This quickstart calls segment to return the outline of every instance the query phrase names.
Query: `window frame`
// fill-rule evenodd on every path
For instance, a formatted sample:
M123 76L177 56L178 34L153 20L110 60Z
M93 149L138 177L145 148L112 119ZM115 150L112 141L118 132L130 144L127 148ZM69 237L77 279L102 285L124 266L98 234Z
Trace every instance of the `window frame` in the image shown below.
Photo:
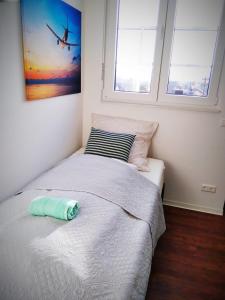
M217 112L221 111L218 105L219 103L218 94L225 50L225 0L224 2L223 11L221 19L220 30L214 55L214 59L211 78L210 77L209 93L207 97L194 96L176 95L166 93L169 76L170 57L172 52L173 30L175 18L176 4L176 0L160 0L155 50L154 59L154 65L152 73L151 88L149 93L114 91L115 72L116 68L117 27L119 0L106 0L105 15L105 33L103 66L102 78L103 82L102 97L102 101L119 102L142 104L149 104L158 106L205 111L213 111Z
M154 66L153 68L150 86L150 93L144 93L133 92L115 91L114 89L114 85L116 65L116 58L117 36L117 25L119 4L119 0L107 0L106 5L106 27L105 50L105 56L103 68L104 68L103 83L103 88L102 97L104 101L110 101L136 103L154 103L157 97L162 53L163 49L163 45L165 25L166 18L167 4L167 0L160 1L159 8L158 20L156 38L154 58Z
M172 53L173 33L174 23L175 19L176 5L177 0L169 0L168 7L166 29L165 34L164 45L164 49L162 59L161 74L160 78L159 91L158 98L160 103L170 103L178 105L190 105L194 106L197 105L206 106L210 107L218 104L218 91L222 69L222 65L225 47L225 10L224 12L225 4L225 0L224 3L223 12L221 17L220 30L215 48L214 53L213 65L211 74L209 88L209 92L207 97L196 96L176 95L166 93L169 76L170 58Z

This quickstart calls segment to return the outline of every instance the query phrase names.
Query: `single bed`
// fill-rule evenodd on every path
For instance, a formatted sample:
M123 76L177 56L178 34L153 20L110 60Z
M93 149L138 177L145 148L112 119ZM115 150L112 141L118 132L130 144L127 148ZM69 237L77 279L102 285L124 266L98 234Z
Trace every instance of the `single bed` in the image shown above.
M104 157L82 154L80 150L35 180L27 186L18 194L3 202L0 206L0 298L5 300L34 299L144 299L148 283L152 257L158 240L165 230L165 223L160 195L162 186L164 165L156 160L149 159L150 172L140 173L126 164ZM78 200L81 206L80 214L73 220L68 222L48 217L35 217L28 214L27 209L31 200L40 195L66 197Z

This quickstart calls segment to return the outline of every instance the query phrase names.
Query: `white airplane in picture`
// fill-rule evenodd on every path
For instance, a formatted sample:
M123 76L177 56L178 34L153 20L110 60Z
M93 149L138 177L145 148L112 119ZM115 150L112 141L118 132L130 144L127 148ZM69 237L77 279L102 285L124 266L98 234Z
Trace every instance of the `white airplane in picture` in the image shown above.
M46 25L48 28L53 34L57 39L57 45L59 45L60 44L63 49L66 46L68 46L68 51L70 51L70 47L73 46L79 46L79 44L71 43L68 42L68 39L69 33L73 33L69 30L68 25L68 17L67 20L67 27L62 26L64 27L64 34L62 38L47 24Z

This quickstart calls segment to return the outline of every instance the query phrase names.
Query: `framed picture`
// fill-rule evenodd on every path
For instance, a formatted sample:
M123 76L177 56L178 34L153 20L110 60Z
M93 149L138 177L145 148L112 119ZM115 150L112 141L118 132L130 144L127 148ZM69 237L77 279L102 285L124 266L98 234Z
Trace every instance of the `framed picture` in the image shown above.
M27 100L34 100L47 98L70 94L81 93L81 12L68 4L60 0L21 0L21 11L23 38L24 68L26 97Z

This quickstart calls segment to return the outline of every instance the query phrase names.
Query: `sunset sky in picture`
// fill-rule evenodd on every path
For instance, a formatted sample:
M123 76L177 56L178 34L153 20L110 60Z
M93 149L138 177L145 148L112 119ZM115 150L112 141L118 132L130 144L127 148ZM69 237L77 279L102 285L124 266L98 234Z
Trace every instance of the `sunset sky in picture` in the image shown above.
M80 67L77 61L80 57L81 33L81 29L79 25L81 21L81 15L79 11L74 9L69 5L59 0L21 0L21 8L23 24L23 37L24 57L25 79L40 79L44 80L60 78L74 77L76 73L80 71ZM57 44L57 39L47 26L47 24L54 30L59 37L63 38L65 27L67 27L67 19L70 32L67 42L80 44L78 45L80 46L70 47L70 51L68 51L68 46L62 47Z

